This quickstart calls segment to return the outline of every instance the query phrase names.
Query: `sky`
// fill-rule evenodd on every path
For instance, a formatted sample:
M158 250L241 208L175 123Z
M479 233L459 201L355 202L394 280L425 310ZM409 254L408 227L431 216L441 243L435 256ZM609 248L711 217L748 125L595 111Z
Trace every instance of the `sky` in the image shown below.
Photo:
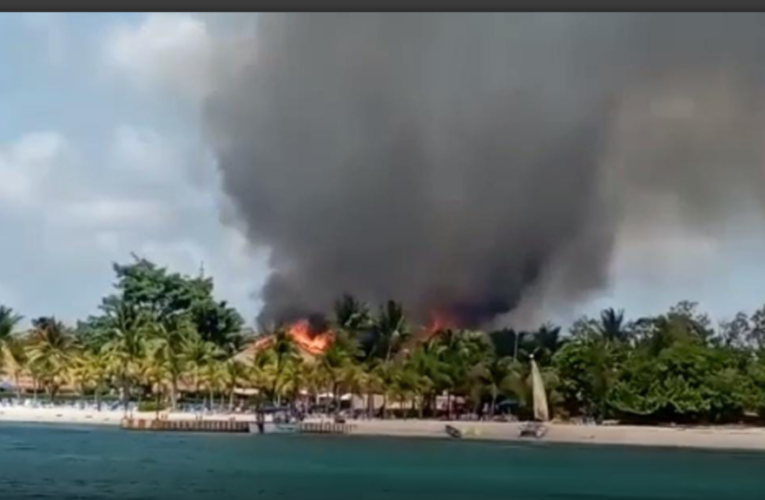
M215 278L217 296L234 304L251 324L261 305L257 295L268 274L267 248L253 246L220 215L226 203L214 161L200 129L200 105L209 89L214 40L232 18L190 14L14 14L0 14L0 304L9 305L28 318L52 314L69 323L96 312L101 298L111 291L114 280L112 262L130 262L132 252L182 273L196 274L202 270ZM762 224L760 219L734 221L720 235L686 234L670 218L641 237L619 237L610 286L581 303L556 308L550 319L564 323L581 313L595 314L602 307L626 308L628 316L661 312L682 299L695 300L717 320L732 316L738 310L751 311L765 303L765 280L759 269L764 235L748 229Z
M110 292L114 279L112 262L130 262L132 252L183 273L196 274L201 270L215 278L216 295L234 304L249 321L259 311L259 302L252 295L268 272L263 251L251 248L237 230L220 223L221 196L214 161L201 140L198 102L204 84L196 75L209 48L209 34L204 21L191 15L89 14L39 14L0 14L0 225L4 228L0 250L0 304L7 304L28 318L51 313L69 323L96 312L101 297Z

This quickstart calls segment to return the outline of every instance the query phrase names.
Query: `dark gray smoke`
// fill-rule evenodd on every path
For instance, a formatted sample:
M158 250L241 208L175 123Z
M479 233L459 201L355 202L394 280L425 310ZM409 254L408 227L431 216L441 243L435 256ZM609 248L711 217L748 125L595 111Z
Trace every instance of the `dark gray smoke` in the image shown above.
M327 309L338 295L348 291L367 301L401 300L421 319L434 309L446 309L471 326L512 310L530 289L542 287L572 300L606 283L615 237L627 220L636 225L650 223L649 211L670 199L691 225L722 219L732 201L758 191L763 179L759 142L761 127L763 16L756 15L514 14L261 14L255 39L237 50L254 52L254 63L222 76L206 108L206 121L223 176L223 186L245 224L251 241L271 247L273 273L263 292L263 319L285 318Z

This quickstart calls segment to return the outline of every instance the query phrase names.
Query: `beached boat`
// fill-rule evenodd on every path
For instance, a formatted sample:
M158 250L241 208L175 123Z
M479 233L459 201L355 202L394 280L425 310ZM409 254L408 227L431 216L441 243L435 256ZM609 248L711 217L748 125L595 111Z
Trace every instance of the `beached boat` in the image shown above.
M251 422L249 425L249 432L252 434L279 434L296 433L300 431L299 425L295 423L285 423L263 422Z
M462 438L462 432L458 429L450 425L446 425L445 430L448 435L453 438L458 439Z
M538 439L543 437L547 432L547 428L543 423L549 421L549 411L547 402L547 398L541 373L532 355L531 357L532 385L534 412L534 421L523 425L520 431L520 437L532 437Z
M540 422L530 422L525 424L521 428L520 433L520 437L532 437L537 439L542 438L546 434L547 430L546 426Z

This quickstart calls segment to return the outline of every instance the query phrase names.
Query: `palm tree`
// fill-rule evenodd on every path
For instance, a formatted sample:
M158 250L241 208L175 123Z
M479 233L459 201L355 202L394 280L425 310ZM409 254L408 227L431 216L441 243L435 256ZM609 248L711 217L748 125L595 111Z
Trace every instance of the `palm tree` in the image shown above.
M545 323L535 331L528 341L526 356L533 354L538 361L543 364L551 358L560 348L564 344L560 336L561 328L551 323Z
M388 410L388 402L389 396L394 384L396 368L393 361L382 359L374 359L369 366L370 371L368 383L370 391L379 392L382 396L382 417L386 418Z
M450 383L445 387L447 399L447 416L451 419L452 411L452 399L455 394L469 395L470 389L470 381L468 376L471 368L484 359L484 351L488 352L491 348L491 342L480 332L472 332L463 330L447 329L435 340L440 350L440 356L443 361L448 379Z
M335 335L335 341L343 343L347 350L351 351L355 357L364 358L368 357L372 347L369 343L369 338L366 334L370 332L373 324L368 305L345 293L334 305L334 317L331 323L331 328Z
M197 333L184 340L184 354L185 366L189 370L192 377L195 393L199 395L202 384L206 381L206 376L210 374L209 366L213 364L214 360L219 354L217 347L212 343L203 339ZM209 390L212 384L207 384Z
M214 403L214 395L216 391L220 392L221 387L225 384L224 376L225 377L223 365L224 361L223 357L224 351L214 344L210 343L210 355L203 373L206 387L207 387L209 399L209 409L212 410Z
M285 327L279 327L273 334L274 340L270 348L274 355L273 359L275 364L274 368L275 370L271 392L278 406L281 402L282 390L281 386L284 381L284 374L293 363L299 362L300 354L294 340Z
M349 294L344 294L334 305L334 319L333 323L334 329L342 329L354 334L359 332L372 326L372 321L367 304L359 301Z
M340 378L341 380L341 386L351 395L350 406L351 413L355 415L355 397L363 395L367 386L367 375L362 365L352 359L350 359L341 370Z
M21 388L19 382L20 375L26 361L24 348L20 338L16 335L15 328L24 317L15 313L12 308L4 306L0 306L0 375L5 373L13 377L17 395L20 399L21 393Z
M256 405L258 409L269 395L271 390L274 385L275 373L275 353L269 348L255 353L252 359L252 363L249 369L249 379L252 386L257 392L256 399Z
M16 371L14 367L18 350L18 339L15 334L15 328L23 318L21 315L14 313L13 309L5 306L0 306L0 374L6 371L10 365L10 370L17 380ZM17 391L18 389L18 381L16 380Z
M420 406L420 414L422 415L426 406L431 406L435 401L438 392L445 390L451 390L453 387L453 381L449 371L449 366L443 359L443 355L445 348L437 341L432 340L415 348L407 360L407 364L417 373L420 378L419 388L423 391L421 395L422 399Z
M319 360L319 365L329 383L329 389L332 394L333 400L335 404L335 411L339 410L339 393L346 374L346 371L353 361L349 354L342 346L337 343L333 343L323 354Z
M384 382L380 376L380 371L376 368L376 364L383 363L381 360L371 360L363 365L364 373L364 388L366 395L366 400L367 406L366 411L368 419L374 417L375 403L375 397L379 394L384 394L385 388Z
M141 362L145 355L146 345L146 334L151 325L148 315L137 308L125 303L120 303L107 312L108 340L103 347L103 351L116 375L122 390L123 408L127 411L132 389L140 374Z
M440 357L441 347L432 342L416 347L402 364L397 371L397 382L411 400L411 410L417 409L419 417L423 417L426 408L430 408L436 397L438 389L451 386L451 380Z
M22 388L20 382L21 376L28 364L28 359L27 352L23 338L18 338L7 346L5 353L5 372L13 378L16 392L16 397L20 400Z
M391 358L402 345L409 335L409 331L408 326L403 308L400 304L391 300L387 302L380 312L374 324L375 344L377 355L389 361Z
M490 399L489 415L493 417L495 413L497 400L500 394L507 392L513 392L513 388L517 387L517 383L521 376L518 364L511 358L506 357L502 358L489 357L479 364L471 371L471 375L477 382L482 391L488 392Z
M169 378L170 396L170 404L172 409L177 409L178 391L178 385L184 371L184 350L186 340L194 334L193 326L186 315L168 317L164 321L153 323L153 336L156 341L156 348L163 351L158 359L164 360L164 368Z
M29 353L29 363L36 367L42 382L51 399L55 399L59 389L66 381L68 371L74 352L74 338L64 325L53 317L43 317L32 321L33 330L30 336Z
M106 355L99 351L83 350L74 360L72 371L73 379L77 381L83 395L83 397L88 388L93 388L93 400L98 410L101 411L101 404L100 397L102 393L108 386L109 370L109 361Z
M318 360L310 363L302 363L299 365L301 369L299 374L302 378L302 388L307 392L312 404L316 404L319 394L324 393L329 383L326 375Z
M401 409L403 410L405 401L410 400L412 407L410 408L414 411L417 398L425 388L422 387L427 384L422 376L409 363L401 362L396 365L395 374L393 378L394 382L391 389L393 397L397 400Z
M156 416L158 417L161 406L166 383L170 377L168 367L167 352L161 339L152 339L146 343L145 355L141 361L142 367L140 371L144 383L150 387L155 399L154 398Z
M597 327L598 331L604 340L608 342L626 342L628 338L628 334L624 327L624 310L619 310L618 312L612 308L609 308L602 311L600 315L600 321Z
M533 411L533 383L530 363L513 362L506 367L508 376L504 378L500 387L501 391L508 395L516 396L521 410L527 415L531 415ZM542 378L549 403L553 407L559 403L559 395L556 389L559 385L559 381L557 373L555 369L551 367L542 367L541 372Z
M229 358L224 361L222 366L223 372L223 384L229 396L228 407L229 412L233 411L235 394L236 388L246 380L247 376L247 371L245 365L240 361L234 358Z

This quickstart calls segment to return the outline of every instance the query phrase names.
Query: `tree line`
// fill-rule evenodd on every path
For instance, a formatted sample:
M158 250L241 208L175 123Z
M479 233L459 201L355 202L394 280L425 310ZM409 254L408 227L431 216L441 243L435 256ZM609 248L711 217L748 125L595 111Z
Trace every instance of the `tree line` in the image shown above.
M304 357L285 323L254 333L245 330L242 316L229 305L213 297L213 278L181 276L138 257L131 264L115 265L115 292L102 300L98 314L69 327L52 317L35 318L26 332L17 329L22 318L8 307L0 306L0 372L14 381L19 392L22 380L32 380L33 391L55 399L65 387L98 403L106 394L128 401L151 402L154 408L175 407L190 396L212 405L235 406L237 388L255 389L247 402L252 405L287 405L316 403L323 394L327 412L341 408L341 395L377 396L383 403L350 410L377 416L444 417L467 412L489 417L509 411L524 419L532 413L529 356L534 355L541 368L553 416L564 418L616 419L635 423L722 423L765 418L765 307L751 315L743 313L716 326L690 302L681 302L664 314L627 321L624 312L608 308L597 318L580 317L567 332L549 322L532 331L501 330L490 331L443 328L422 341L418 339L424 328L409 321L402 305L391 300L375 309L349 295L339 298L326 320L334 340L325 351L313 357ZM247 357L240 353L258 337L267 335L273 340Z

